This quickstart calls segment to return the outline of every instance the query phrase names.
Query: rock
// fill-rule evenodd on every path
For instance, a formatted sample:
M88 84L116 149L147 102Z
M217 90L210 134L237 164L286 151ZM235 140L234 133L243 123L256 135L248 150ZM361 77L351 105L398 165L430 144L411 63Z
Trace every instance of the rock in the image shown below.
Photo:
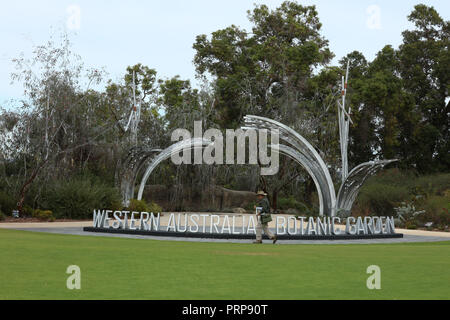
M232 209L233 213L242 214L248 213L247 212L245 209L241 208L236 208Z
M174 202L176 191L174 187L168 187L164 185L146 185L143 198L148 203L154 202L159 204L163 209L168 211L181 209L187 211L212 212L223 211L230 208L238 208L242 209L239 213L243 210L247 212L241 208L249 206L256 201L255 193L248 191L239 191L231 190L218 186L214 186L209 189L202 192L185 187L181 193L177 194L176 200Z

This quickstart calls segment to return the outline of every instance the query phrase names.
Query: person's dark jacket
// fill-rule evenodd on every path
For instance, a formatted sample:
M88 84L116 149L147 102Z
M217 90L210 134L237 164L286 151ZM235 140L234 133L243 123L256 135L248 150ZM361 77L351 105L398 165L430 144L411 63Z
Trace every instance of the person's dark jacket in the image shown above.
M267 197L262 198L264 199L259 200L256 206L259 207L263 208L262 209L260 213L262 214L260 215L266 215L270 214L270 205L268 200Z

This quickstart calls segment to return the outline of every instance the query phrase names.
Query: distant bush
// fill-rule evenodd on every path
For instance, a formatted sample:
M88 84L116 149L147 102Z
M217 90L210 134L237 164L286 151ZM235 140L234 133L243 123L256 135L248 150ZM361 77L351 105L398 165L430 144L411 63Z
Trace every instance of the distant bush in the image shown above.
M432 221L434 228L445 229L450 225L450 194L445 196L431 196L427 198L422 199L419 203L419 208L425 210L425 214L419 218L422 225Z
M307 206L301 202L297 200L293 197L292 196L287 198L282 197L278 198L277 204L278 208L278 209L285 210L290 209L290 208L299 210L303 211L308 210Z
M0 190L0 208L4 214L8 215L9 216L11 215L13 210L16 209L17 206L13 196L9 194L4 191Z
M278 209L281 210L295 209L299 211L301 216L317 216L320 214L319 213L314 206L310 208L307 205L291 196L287 198L283 197L278 198Z
M22 216L28 217L32 217L33 216L34 212L33 208L29 207L31 206L25 205L22 210Z
M0 221L4 221L6 218L4 213L0 210Z
M355 207L358 215L366 215L370 213L374 215L390 215L394 214L394 209L400 202L408 201L411 197L407 187L385 184L384 184L377 181L369 184L362 189L357 199Z
M141 200L131 199L130 204L127 210L131 211L140 212L156 213L160 213L162 212L162 208L157 204L153 202L149 204L147 204L145 200Z
M425 213L417 217L414 222L408 222L406 227L411 228L423 227L426 222L433 222L434 226L444 230L449 224L450 217L448 214L450 207L450 174L447 173L423 176L418 177L409 172L403 172L397 169L391 169L380 173L380 174L368 180L361 190L356 200L352 211L353 215L364 215L395 216L395 212L394 208L399 207L404 202L410 203L414 205L417 211L425 209Z
M148 212L148 207L147 203L143 200L140 200L132 199L131 198L129 207L126 209L130 211L141 212Z
M244 209L248 211L253 212L255 211L254 206L256 205L256 201L253 201L249 203L245 206L244 205Z
M35 209L32 216L42 221L48 221L52 222L55 221L55 217L53 215L52 211L48 210L45 210Z
M87 219L92 217L92 213L94 209L120 209L115 207L120 203L120 196L118 192L115 188L110 186L95 178L83 176L63 181L60 181L51 186L47 187L38 206L52 210L56 219L57 218L82 219Z
M150 211L146 211L151 213L153 212L154 214L161 213L163 211L162 207L157 204L153 202L149 205L148 206L148 210Z

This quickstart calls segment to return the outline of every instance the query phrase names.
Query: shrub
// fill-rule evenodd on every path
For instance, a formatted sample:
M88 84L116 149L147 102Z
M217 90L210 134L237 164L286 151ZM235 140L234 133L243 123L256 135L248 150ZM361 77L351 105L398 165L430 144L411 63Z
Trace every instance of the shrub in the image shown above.
M162 207L157 204L153 202L148 206L148 209L149 211L146 212L153 212L154 214L161 213L163 211Z
M357 204L356 208L367 208L370 214L383 216L384 215L394 215L394 207L395 207L402 202L409 200L411 197L406 187L393 185L384 184L378 182L369 184L361 190L360 194L357 200Z
M16 203L12 195L0 190L0 208L4 214L9 215L11 215L13 210L17 208Z
M442 212L442 210L446 209L450 210L450 196L438 196L434 195L436 196L431 196L421 201L420 205L419 205L421 209L424 209L427 213L436 214L440 212Z
M22 210L22 216L31 217L33 216L34 212L34 211L30 206L26 205L25 205Z
M255 203L257 202L253 201L249 203L243 208L246 210L252 212L254 212L255 208L254 210L254 206L257 204Z
M442 197L440 196L432 196L423 200L422 201L420 207L424 209L426 212L421 218L422 223L432 222L434 227L441 229L446 229L446 227L450 225L450 197L446 195Z
M157 204L153 202L149 204L147 204L145 200L141 200L131 199L130 204L127 210L131 211L140 212L147 212L151 213L152 212L156 214L156 213L160 213L162 212L162 208Z
M362 189L355 203L352 213L355 215L394 215L394 208L401 206L402 202L411 203L418 211L425 210L425 213L417 216L414 220L402 224L409 228L421 227L428 222L433 222L433 227L437 227L444 230L449 224L450 217L444 213L450 211L450 174L447 173L423 176L418 177L410 172L403 172L397 169L391 169L382 172L376 176L369 179Z
M291 196L291 197L286 198L280 197L278 200L278 209L283 210L293 209L297 209L301 214L303 216L317 216L320 214L319 213L314 206L310 209L307 205Z
M52 211L48 210L44 210L36 209L33 213L33 217L38 219L42 221L51 221L51 222L55 221Z
M4 221L6 218L3 212L0 210L0 221Z
M403 202L401 206L394 208L396 212L398 220L399 220L399 226L405 226L409 229L416 229L417 227L419 217L425 213L425 211L423 210L418 211L415 206L411 203L407 203Z
M148 206L145 200L140 200L132 199L131 198L129 207L126 209L130 211L141 212L148 212Z
M113 208L120 203L120 195L116 189L94 178L82 176L76 178L58 182L46 189L41 200L40 206L52 210L56 218L83 219L87 219L92 217L92 213L94 209L98 209Z

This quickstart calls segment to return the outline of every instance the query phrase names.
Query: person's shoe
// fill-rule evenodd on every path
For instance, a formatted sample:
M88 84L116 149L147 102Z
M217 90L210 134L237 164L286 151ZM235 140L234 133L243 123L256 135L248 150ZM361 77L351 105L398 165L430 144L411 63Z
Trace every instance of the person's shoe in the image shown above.
M258 241L254 241L253 244L262 244L262 240L256 240Z
M277 239L276 235L273 239L273 243L274 245L277 241Z

